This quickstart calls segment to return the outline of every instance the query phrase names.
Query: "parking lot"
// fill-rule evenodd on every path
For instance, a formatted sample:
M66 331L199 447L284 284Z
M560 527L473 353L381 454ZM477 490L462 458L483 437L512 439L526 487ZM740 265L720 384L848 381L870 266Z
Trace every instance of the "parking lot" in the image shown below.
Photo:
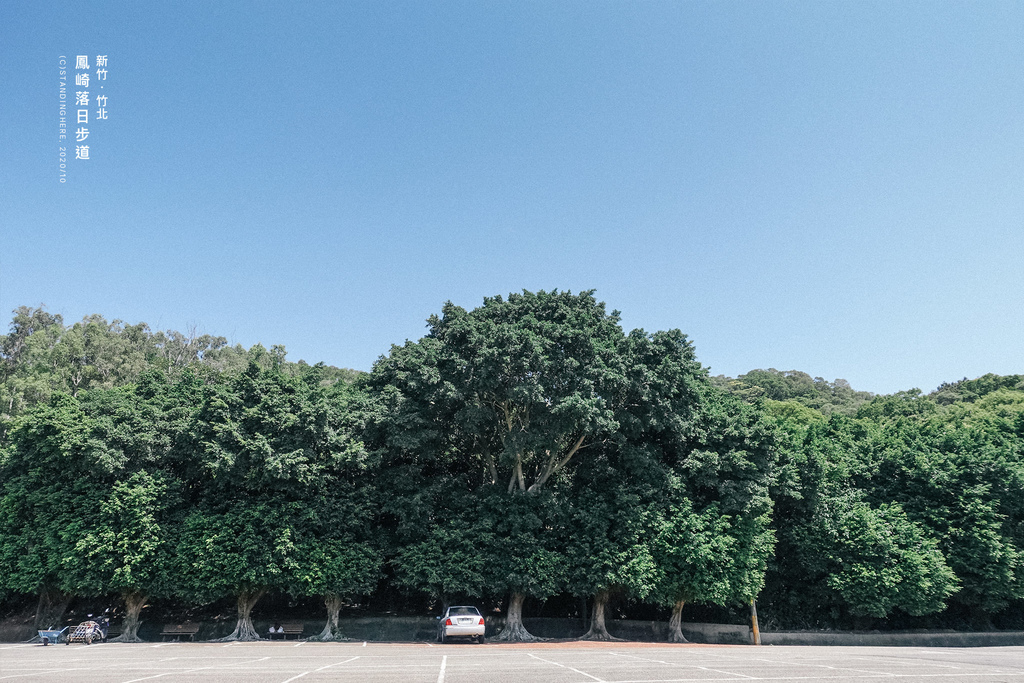
M683 681L822 681L898 679L902 681L1024 681L1024 647L982 648L778 647L679 645L628 643L562 643L469 645L281 642L250 643L176 643L65 645L0 644L0 680L129 683L153 680L168 683L191 681L245 681L277 683L328 681L462 683L534 681L540 683L627 683Z

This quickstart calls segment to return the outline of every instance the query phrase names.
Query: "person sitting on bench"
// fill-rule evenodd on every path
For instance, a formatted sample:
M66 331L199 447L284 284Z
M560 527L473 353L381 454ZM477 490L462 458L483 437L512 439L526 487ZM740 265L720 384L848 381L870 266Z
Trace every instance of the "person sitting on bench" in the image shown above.
M269 639L284 639L284 631L283 627L279 622L275 622L269 629Z

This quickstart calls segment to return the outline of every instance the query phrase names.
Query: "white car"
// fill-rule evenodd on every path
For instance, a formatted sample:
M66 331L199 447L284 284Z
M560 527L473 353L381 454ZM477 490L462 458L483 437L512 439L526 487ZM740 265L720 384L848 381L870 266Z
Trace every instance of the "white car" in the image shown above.
M437 617L439 621L439 642L446 643L448 639L457 637L475 639L477 643L483 643L485 639L485 620L476 607L468 606L454 606L448 608L443 616Z

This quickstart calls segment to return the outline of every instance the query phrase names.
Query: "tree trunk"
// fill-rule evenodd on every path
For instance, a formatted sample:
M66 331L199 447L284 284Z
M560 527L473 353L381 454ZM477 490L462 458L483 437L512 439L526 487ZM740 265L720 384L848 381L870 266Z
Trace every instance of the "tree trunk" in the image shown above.
M584 640L617 641L622 639L611 636L606 627L605 618L605 612L609 597L609 592L606 588L597 592L594 597L594 604L590 629L585 635L579 639Z
M220 642L237 641L255 641L261 639L254 627L251 617L251 611L260 598L265 594L266 588L257 590L244 590L239 593L237 603L238 619L234 631L227 636L216 640Z
M122 623L122 631L121 635L111 640L111 642L138 643L143 642L137 635L140 624L139 616L144 606L148 596L136 591L125 593L124 598L126 606L126 613Z
M341 596L334 594L326 594L325 599L328 615L327 621L324 628L316 639L322 641L346 641L350 639L342 635L339 628L339 615L342 602Z
M522 622L522 606L526 596L521 592L511 592L505 625L502 631L490 640L496 641L513 642L529 642L543 640L528 632Z
M71 598L71 596L53 588L43 587L40 592L35 619L35 630L59 627Z
M673 606L672 614L668 623L668 638L669 642L680 643L684 643L689 642L684 636L681 629L681 616L683 608L685 604L685 600L679 600Z

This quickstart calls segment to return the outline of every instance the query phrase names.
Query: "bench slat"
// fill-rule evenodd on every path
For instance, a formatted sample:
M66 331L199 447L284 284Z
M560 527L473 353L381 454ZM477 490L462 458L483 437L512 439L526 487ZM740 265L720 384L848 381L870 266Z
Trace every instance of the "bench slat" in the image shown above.
M160 636L189 636L193 641L200 628L200 624L185 624L167 625L165 624Z

